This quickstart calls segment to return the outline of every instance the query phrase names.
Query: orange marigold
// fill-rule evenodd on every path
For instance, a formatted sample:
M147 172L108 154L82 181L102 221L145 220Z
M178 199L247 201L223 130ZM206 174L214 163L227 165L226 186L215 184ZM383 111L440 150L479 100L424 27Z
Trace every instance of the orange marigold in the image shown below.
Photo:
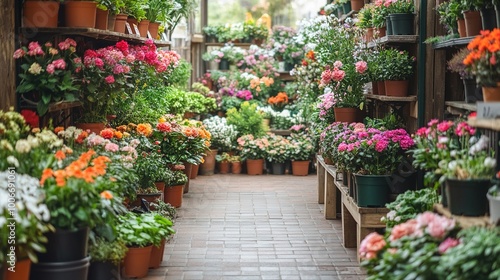
M101 192L100 196L105 199L109 200L113 199L113 194L109 191L105 191Z
M54 129L54 133L57 134L60 132L66 130L63 128L65 127L59 126Z
M147 123L142 123L138 125L137 124L136 130L138 133L147 137L149 137L152 133L153 132L151 124Z

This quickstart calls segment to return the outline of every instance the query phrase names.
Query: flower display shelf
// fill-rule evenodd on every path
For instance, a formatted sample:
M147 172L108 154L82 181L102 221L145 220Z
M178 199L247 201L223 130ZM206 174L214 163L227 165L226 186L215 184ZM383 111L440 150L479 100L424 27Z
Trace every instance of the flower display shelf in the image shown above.
M452 218L456 220L462 228L479 227L486 227L491 226L490 221L488 216L476 217L471 217L452 215L448 208L446 208L441 204L435 204L434 207L434 211L449 218Z
M62 27L55 28L21 28L21 34L28 35L35 33L57 34L60 35L76 35L88 37L96 39L111 41L117 41L124 40L135 43L145 43L147 38L140 37L136 35L120 33L118 32L103 30L92 28L84 28ZM170 42L158 40L153 40L155 44L159 47L168 47L171 45Z
M468 120L468 124L474 127L478 128L487 129L495 131L500 132L500 119L485 119L469 118Z
M283 81L294 81L296 79L295 76L290 75L290 72L284 71L286 72L278 72L279 76L279 79Z
M475 103L468 103L461 101L446 101L445 104L447 108L446 108L449 113L455 115L462 115L465 113L478 110L477 109L477 107Z
M384 102L416 102L417 100L417 96L409 96L403 97L391 96L381 95L365 94L366 98L369 99L376 100Z
M235 47L248 48L252 45L251 43L230 43L235 46ZM226 42L228 43L206 43L206 46L218 47L222 47L226 44L231 42Z
M292 133L291 132L290 130L277 130L271 129L270 132L275 134L278 135L284 136L288 136Z
M418 41L418 35L389 35L385 36L368 43L367 48L372 48L376 46L376 45L391 44L410 44L417 43Z
M467 37L455 38L436 43L433 44L433 48L436 49L443 49L453 47L458 47L467 45L471 40L477 36L470 36L472 37Z

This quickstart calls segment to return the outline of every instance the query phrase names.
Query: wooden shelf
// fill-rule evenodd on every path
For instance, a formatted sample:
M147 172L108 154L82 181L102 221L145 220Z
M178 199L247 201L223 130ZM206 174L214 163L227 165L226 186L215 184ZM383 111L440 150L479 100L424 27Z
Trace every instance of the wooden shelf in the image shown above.
M48 112L55 112L67 109L78 107L82 106L82 102L78 101L70 101L72 102L65 101L61 101L59 102L53 103L50 105L49 106Z
M222 47L226 45L226 44L230 44L236 47L247 48L248 48L253 44L251 43L232 43L229 42L225 43L206 43L206 46L217 46Z
M135 43L146 43L147 38L140 37L136 35L127 34L111 31L92 28L78 28L68 27L46 28L35 28L37 29L23 27L21 30L21 34L44 33L50 34L67 35L78 35L92 38L105 40L112 41L117 41L124 40ZM152 41L159 47L167 47L171 45L171 43L166 41L156 40Z
M290 130L279 130L271 129L270 132L275 134L278 135L284 136L288 136L292 133L291 132Z
M477 109L476 103L467 103L463 101L446 101L445 104L447 106L447 110L450 114L459 115L463 114L467 112L476 111Z
M488 216L474 217L452 215L448 208L444 208L442 204L435 204L434 206L434 210L440 214L446 216L446 217L455 219L459 224L462 228L468 228L476 226L481 227L486 227L490 226L490 221Z
M386 102L416 102L417 100L417 96L395 97L397 96L376 95L370 94L365 94L366 98L369 99L381 101Z
M417 43L418 41L418 35L388 35L378 39L374 39L374 41L368 43L367 48L372 48L376 46L376 45L391 44L408 44Z
M500 119L478 119L474 117L475 118L469 118L468 120L468 124L474 127L479 128L487 129L496 131L500 132Z
M283 81L294 81L296 78L294 76L290 75L290 72L278 72L279 76L279 79Z
M458 47L467 45L470 41L471 41L477 36L473 36L469 37L455 38L436 43L433 44L433 48L436 49L443 49L453 47Z

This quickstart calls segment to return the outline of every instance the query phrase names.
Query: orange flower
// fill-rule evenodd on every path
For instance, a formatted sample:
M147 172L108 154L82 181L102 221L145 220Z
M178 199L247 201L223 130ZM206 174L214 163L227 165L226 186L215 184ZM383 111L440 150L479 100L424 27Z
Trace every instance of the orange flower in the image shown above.
M147 137L149 137L152 133L153 132L151 124L147 123L142 123L138 125L137 124L136 130L138 133Z
M78 136L75 141L76 143L81 144L82 144L84 140L88 137L88 132L84 131L82 131Z
M114 135L114 133L113 129L107 128L105 129L100 132L100 136L101 136L106 139L112 139Z
M279 92L276 96L272 97L271 96L268 100L268 103L272 105L282 105L287 104L289 100L287 94L284 92Z
M64 160L66 157L65 153L61 150L58 150L55 154L55 158L59 161Z
M314 51L310 50L311 51L307 52L306 57L311 60L315 61L315 56Z
M43 170L42 175L40 181L40 185L43 186L46 180L49 178L53 177L53 170L50 168L45 168L47 169Z
M107 191L102 191L104 192L101 192L100 196L105 199L109 200L113 199L113 196L111 192Z
M122 133L127 131L127 126L125 125L121 125L117 127L116 130L122 132Z
M122 139L123 137L123 133L119 131L115 131L114 134L114 136L118 139Z
M60 132L66 130L63 128L65 127L59 126L54 129L54 133L57 134Z
M64 187L66 183L65 174L64 170L58 170L54 171L54 176L56 181L56 185L60 187Z

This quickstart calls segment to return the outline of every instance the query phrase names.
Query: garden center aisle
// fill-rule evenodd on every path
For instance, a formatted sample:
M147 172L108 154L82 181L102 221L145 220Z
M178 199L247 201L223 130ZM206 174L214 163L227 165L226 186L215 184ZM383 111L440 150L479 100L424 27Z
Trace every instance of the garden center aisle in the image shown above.
M365 279L356 259L355 249L344 249L341 243L342 228L340 220L324 220L322 206L317 203L317 177L312 175L306 177L265 175L261 176L235 175L215 175L213 176L200 176L191 181L189 193L184 195L183 206L179 209L175 227L176 233L172 241L165 247L165 259L160 269L152 270L146 280L216 279Z

